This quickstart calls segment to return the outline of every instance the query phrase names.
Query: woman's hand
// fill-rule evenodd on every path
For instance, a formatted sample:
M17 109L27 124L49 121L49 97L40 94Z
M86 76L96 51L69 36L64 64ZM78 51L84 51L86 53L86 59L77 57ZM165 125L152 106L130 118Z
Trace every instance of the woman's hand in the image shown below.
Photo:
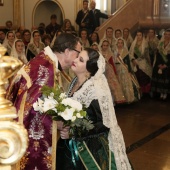
M70 127L68 126L64 127L63 127L61 131L60 129L60 135L62 139L69 139L69 135Z

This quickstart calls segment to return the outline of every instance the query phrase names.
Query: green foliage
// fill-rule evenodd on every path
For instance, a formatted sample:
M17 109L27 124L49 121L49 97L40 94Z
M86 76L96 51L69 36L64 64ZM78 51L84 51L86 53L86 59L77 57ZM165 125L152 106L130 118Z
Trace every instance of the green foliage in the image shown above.
M74 133L76 132L76 135L81 136L81 134L85 131L89 131L89 130L94 128L94 126L91 121L87 118L87 114L85 110L86 110L85 105L82 104L83 110L78 111L76 106L77 102L72 99L70 97L68 101L70 102L70 98L72 103L76 102L75 103L75 105L70 103L64 102L62 101L66 98L65 102L68 98L65 95L62 91L59 86L55 87L43 86L41 90L43 95L42 96L42 100L44 103L38 103L44 110L45 106L47 109L49 106L49 110L46 111L46 108L44 114L46 114L51 116L53 120L58 121L63 121L65 127L66 126L70 126L70 131L73 136L75 135ZM68 120L68 116L67 118L63 116L67 116L70 114L72 114L72 117ZM51 101L56 101L55 104L50 107ZM49 102L49 104L47 99L52 100ZM45 105L45 102L47 101L47 105ZM36 104L36 108L37 110L37 106ZM73 106L73 110L72 108Z
M93 122L85 118L81 119L82 118L77 118L71 125L71 127L74 127L75 126L82 129L83 130L85 130L90 131L88 130L93 129L94 125L91 123Z
M41 90L41 91L44 97L45 96L50 96L51 93L55 94L54 95L54 99L56 99L58 101L60 94L62 93L60 87L58 86L55 88L47 86L43 86Z

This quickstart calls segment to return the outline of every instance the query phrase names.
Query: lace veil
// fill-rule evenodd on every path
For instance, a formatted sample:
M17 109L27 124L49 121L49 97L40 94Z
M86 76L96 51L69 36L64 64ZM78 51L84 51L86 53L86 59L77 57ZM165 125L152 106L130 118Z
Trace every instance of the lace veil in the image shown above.
M116 165L118 170L131 170L131 166L128 159L126 154L126 150L122 133L120 128L118 125L116 117L114 108L111 94L106 78L104 74L105 70L105 60L101 53L99 59L97 63L99 68L96 74L84 83L81 89L74 93L73 98L83 103L88 107L90 104L92 100L97 99L99 103L102 114L103 120L103 124L110 129L108 137L110 151L111 150L114 154Z
M30 43L33 43L34 45L34 36L33 36L35 32L39 32L38 33L40 32L38 30L34 30L31 32L31 36ZM39 42L42 43L43 43L41 39L41 36Z
M12 31L8 31L6 34L5 38L3 42L3 46L7 47L6 46L10 44L7 42L9 42L8 37L8 36L9 33L13 33L15 38L14 40L16 40L16 37L14 32Z
M14 43L11 50L11 54L10 55L14 57L19 59L25 64L28 62L25 54L25 47L23 41L20 39L16 39L14 42ZM19 42L22 42L23 46L23 50L19 55L17 52L16 48L16 44L19 40Z
M144 55L145 49L146 48L148 47L148 44L143 34L142 44L141 45L142 47L141 54ZM137 43L137 35L132 43L131 47L130 48L130 55L132 55L133 56L134 50ZM134 57L132 57L132 58L133 58Z

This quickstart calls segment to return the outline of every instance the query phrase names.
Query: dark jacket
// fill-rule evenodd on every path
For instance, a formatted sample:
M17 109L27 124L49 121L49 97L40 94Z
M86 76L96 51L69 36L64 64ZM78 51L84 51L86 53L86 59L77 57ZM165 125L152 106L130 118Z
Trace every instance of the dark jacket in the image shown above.
M46 27L46 34L51 34L49 35L53 38L56 32L57 31L61 29L61 25L60 25L56 23L54 27L51 23Z
M83 10L81 10L77 13L76 22L79 26L79 31L84 28L88 30L92 30L93 21L93 17L92 12L91 14L89 10L88 9L86 13L85 14ZM84 23L85 25L83 28L81 25L81 23Z
M90 12L89 12L92 17L93 15L93 32L96 28L97 27L101 26L100 25L100 18L103 18L108 19L108 15L104 13L103 13L98 9L94 9L96 10L90 10Z

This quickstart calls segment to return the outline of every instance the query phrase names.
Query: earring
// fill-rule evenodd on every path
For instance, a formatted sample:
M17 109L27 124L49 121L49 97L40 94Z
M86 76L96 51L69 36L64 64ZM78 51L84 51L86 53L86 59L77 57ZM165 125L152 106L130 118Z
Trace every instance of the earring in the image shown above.
M88 78L89 80L90 75L89 71L88 73L87 71L85 75L87 81Z

